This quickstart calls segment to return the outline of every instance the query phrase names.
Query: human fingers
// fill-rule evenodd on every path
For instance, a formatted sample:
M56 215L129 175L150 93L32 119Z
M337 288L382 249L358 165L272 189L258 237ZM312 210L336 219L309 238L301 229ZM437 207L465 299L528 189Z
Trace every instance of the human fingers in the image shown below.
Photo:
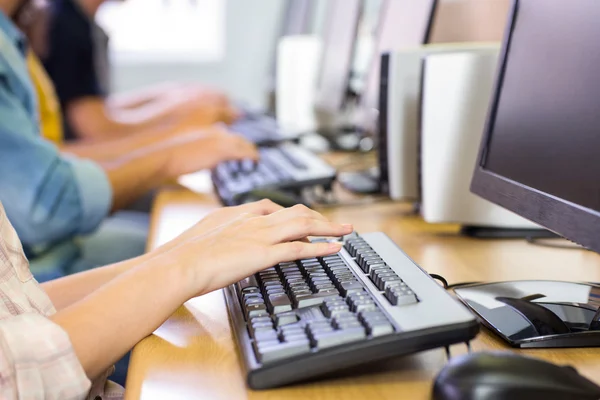
M300 240L310 236L339 237L351 233L353 229L351 225L347 224L343 224L307 217L298 217L293 219L288 220L281 224L271 226L266 232L269 237L270 241L274 243Z
M279 211L285 208L281 206L268 199L264 199L262 200L245 204L235 207L241 212L247 212L252 213L258 215L269 215L278 211Z
M309 258L322 257L337 253L341 250L341 243L335 242L327 242L307 243L300 241L295 241L291 242L281 243L271 247L269 254L269 264L274 265L283 262Z
M328 221L328 219L321 214L316 211L311 209L303 204L298 204L291 207L278 211L272 215L269 219L271 224L280 224L295 218L302 217L312 218L323 221Z
M248 159L257 161L260 158L258 150L254 144L239 136L235 135L229 135L223 145L227 146L228 154L233 160L241 160Z

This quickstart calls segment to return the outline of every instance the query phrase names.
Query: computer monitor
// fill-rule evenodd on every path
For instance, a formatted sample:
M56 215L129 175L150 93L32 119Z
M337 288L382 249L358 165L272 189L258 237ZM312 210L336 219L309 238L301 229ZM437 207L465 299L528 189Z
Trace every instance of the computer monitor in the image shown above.
M383 7L379 33L377 37L376 49L373 53L364 89L361 93L359 105L361 112L358 123L363 129L374 130L376 121L379 96L379 80L381 72L381 53L415 47L427 42L433 14L438 0L390 0Z
M430 44L453 43L502 41L507 16L511 5L511 0L439 0L432 18L430 31L426 43Z
M394 1L386 0L363 0L363 4L356 36L351 67L349 87L350 94L355 97L360 95L363 91L366 83L372 61L377 50L378 37L381 30L381 21L386 11L388 4Z
M282 25L280 31L282 36L300 35L309 33L312 25L312 16L315 5L315 0L287 0L284 12L284 17L282 21Z
M598 71L600 67L600 44L595 39L600 33L600 2L593 0L566 1L562 0L514 0L499 64L495 89L492 97L477 163L471 185L472 192L587 248L600 252L600 90Z
M286 0L283 9L280 27L277 35L274 41L274 46L272 51L271 64L269 68L269 75L268 88L270 97L269 102L269 109L274 112L275 102L274 96L275 94L277 62L277 48L280 39L287 36L301 35L310 34L312 30L313 15L315 10L315 0Z
M338 113L342 108L348 91L351 67L354 51L354 45L357 34L362 5L362 0L330 0L324 37L323 54L321 64L321 73L318 85L318 90L315 107L319 112L331 115Z

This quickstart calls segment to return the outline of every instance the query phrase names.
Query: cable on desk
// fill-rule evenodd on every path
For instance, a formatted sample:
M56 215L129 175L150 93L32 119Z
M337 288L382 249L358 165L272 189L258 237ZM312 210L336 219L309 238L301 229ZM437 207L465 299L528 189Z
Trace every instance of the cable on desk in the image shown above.
M370 195L362 197L361 198L348 201L340 201L333 190L323 190L317 187L312 188L307 188L303 193L303 197L307 199L309 204L314 207L325 208L344 206L353 206L368 205L387 201L391 201L391 199L384 195Z
M558 249L579 250L591 251L584 247L568 241L564 239L559 238L560 240L568 243L569 244L559 243L551 243L550 241L556 240L558 239L538 238L532 237L528 236L530 237L526 237L526 242L530 244L538 246Z
M449 285L448 284L447 280L442 276L437 274L429 274L431 278L440 282L441 282L444 289L447 289Z
M474 281L470 282L460 282L452 284L448 284L448 282L443 276L436 274L429 274L432 279L439 281L446 290L453 289L459 287L477 284L481 284L484 282L478 282Z
M478 284L482 284L485 282L476 281L472 281L470 282L460 282L448 285L447 290L453 289L465 286L475 285Z

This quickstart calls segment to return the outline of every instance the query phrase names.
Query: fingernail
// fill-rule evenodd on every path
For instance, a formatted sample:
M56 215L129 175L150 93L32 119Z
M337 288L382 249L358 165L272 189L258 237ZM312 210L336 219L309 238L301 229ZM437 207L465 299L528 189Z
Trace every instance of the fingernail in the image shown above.
M343 227L346 229L353 229L353 225L351 224L342 224L342 228Z
M342 243L338 242L329 242L328 248L332 250L340 251L339 250L341 249L342 245Z

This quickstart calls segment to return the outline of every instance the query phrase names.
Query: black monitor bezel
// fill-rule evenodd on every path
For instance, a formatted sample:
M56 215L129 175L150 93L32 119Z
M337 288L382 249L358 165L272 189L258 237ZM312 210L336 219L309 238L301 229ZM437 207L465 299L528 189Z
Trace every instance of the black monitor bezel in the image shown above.
M507 27L502 46L496 75L496 79L482 138L480 149L471 184L471 191L477 195L507 209L564 237L589 249L600 252L600 213L525 185L484 169L485 162L492 132L495 122L498 105L502 89L505 70L509 54L513 31L521 0L513 0Z

